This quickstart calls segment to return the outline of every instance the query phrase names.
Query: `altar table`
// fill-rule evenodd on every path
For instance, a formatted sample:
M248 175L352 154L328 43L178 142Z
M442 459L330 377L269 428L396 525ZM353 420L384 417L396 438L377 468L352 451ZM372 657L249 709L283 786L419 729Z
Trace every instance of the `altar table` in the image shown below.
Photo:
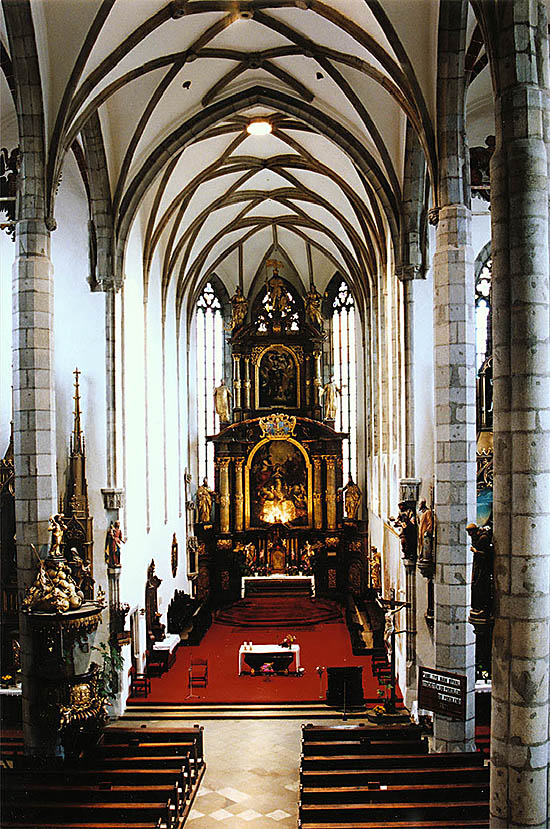
M174 663L176 655L176 650L180 643L180 638L179 634L168 634L163 640L155 642L153 645L153 650L157 656L161 665L161 670L163 671L169 669Z
M300 668L300 645L293 645L289 648L277 645L268 644L262 645L246 645L242 644L239 650L239 674L243 673L244 660L247 653L252 653L264 656L263 662L267 663L274 660L269 658L279 655L286 655L290 653L294 655L296 664L295 671L298 672Z
M283 587L285 580L295 583L300 582L305 583L309 583L311 594L315 598L315 579L313 575L303 575L289 576L279 573L266 576L260 576L256 575L250 576L243 576L241 579L241 597L245 599L247 584L263 584L267 586L280 582Z

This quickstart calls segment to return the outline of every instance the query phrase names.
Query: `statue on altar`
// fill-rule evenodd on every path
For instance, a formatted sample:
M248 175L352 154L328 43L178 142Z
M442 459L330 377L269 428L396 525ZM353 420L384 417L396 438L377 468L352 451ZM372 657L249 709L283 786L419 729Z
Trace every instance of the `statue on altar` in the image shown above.
M274 313L282 317L288 309L289 305L289 300L286 287L284 281L279 275L278 271L274 269L272 276L267 280L266 285L268 296L268 301Z
M337 408L337 396L341 394L341 388L337 386L332 376L330 380L319 393L321 397L324 397L324 405L325 419L332 421L336 420Z
M216 496L215 491L209 488L207 477L203 478L203 484L198 487L196 499L197 503L198 523L205 524L211 523L213 500Z
M232 313L231 324L231 328L234 329L241 327L245 320L248 309L248 303L242 292L240 286L237 286L235 293L231 299Z
M321 329L323 326L323 316L321 310L321 306L322 298L320 294L317 290L313 284L304 299L306 319L313 325Z
M226 386L224 378L222 378L220 385L214 388L214 400L215 410L219 418L222 423L228 423L230 420L230 409L231 393L230 389Z
M312 544L307 539L300 552L300 568L304 574L311 574L313 570L313 563L316 552L321 546L320 541Z
M356 520L360 502L362 495L360 488L353 480L351 475L345 487L341 488L339 491L343 496L344 501L345 517L352 520Z

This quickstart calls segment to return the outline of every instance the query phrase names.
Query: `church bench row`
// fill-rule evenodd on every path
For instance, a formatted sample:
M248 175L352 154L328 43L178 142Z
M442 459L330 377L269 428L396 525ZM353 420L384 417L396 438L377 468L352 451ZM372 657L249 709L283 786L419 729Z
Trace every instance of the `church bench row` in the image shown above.
M357 787L371 785L375 786L380 785L392 786L408 784L413 785L448 783L450 779L455 783L480 781L487 785L489 780L489 768L478 765L460 766L449 766L406 769L396 768L360 770L356 769L309 771L302 771L302 782L304 786L319 786L336 787L344 785L353 785Z
M351 741L339 742L335 740L325 741L318 741L302 744L302 752L304 756L313 756L319 754L326 756L333 756L347 754L395 754L426 754L428 750L427 744L423 741L404 741L394 742L385 740L375 741L358 739Z
M310 770L362 769L373 770L381 769L420 768L445 768L449 765L464 766L476 765L476 754L438 753L436 754L406 755L397 754L375 755L362 755L346 754L326 756L320 754L313 756L302 756L302 767L303 771ZM483 767L483 757L479 754L478 766Z
M302 743L333 740L341 742L345 740L354 740L359 739L372 741L387 740L397 740L402 741L406 740L417 741L422 737L422 730L417 725L391 726L383 726L360 724L352 724L339 727L307 724L302 728Z
M450 788L448 779L446 783L434 784L388 785L381 784L376 788L371 784L364 786L323 786L315 787L303 784L300 788L300 799L303 804L318 804L391 803L422 802L434 800L438 802L454 800L470 800L486 798L488 794L488 784L480 781L464 782L454 782Z
M147 725L138 729L132 728L112 726L106 728L103 734L102 745L107 746L130 744L137 740L140 746L147 743L176 742L191 740L196 747L198 762L202 763L204 759L203 730L202 726L183 727L175 729L164 727L151 727Z
M421 732L413 726L382 728L363 726L310 726L303 726L300 778L299 825L302 829L323 829L351 827L358 829L378 827L426 827L431 826L488 827L488 771L480 754L427 754L427 743L421 737Z
M415 820L399 821L392 822L391 829L489 829L489 820L471 819L449 819L448 817L443 825L440 820L433 821L422 819L418 821ZM387 829L390 825L385 821L370 821L336 822L332 823L324 821L319 823L313 822L307 822L307 829ZM299 829L303 825L300 822Z
M72 766L50 767L46 769L25 768L25 757L3 778L2 813L5 824L10 827L32 825L36 829L55 825L60 828L85 826L89 829L113 827L160 829L178 829L189 810L204 770L202 729L174 729L134 730L107 728L101 743L91 752Z
M395 821L424 821L439 821L443 827L449 819L463 819L482 821L488 820L488 803L480 802L476 799L468 801L462 799L448 802L406 802L347 804L349 803L323 804L300 804L301 826L309 829L312 822L327 821L331 823L352 822L356 824L361 821L385 821L388 827L393 827Z

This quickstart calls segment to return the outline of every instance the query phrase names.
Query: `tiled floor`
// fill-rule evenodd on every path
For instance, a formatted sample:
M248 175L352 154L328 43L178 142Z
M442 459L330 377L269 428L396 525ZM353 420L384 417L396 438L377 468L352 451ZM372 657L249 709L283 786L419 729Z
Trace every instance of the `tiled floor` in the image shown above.
M276 829L296 829L301 737L301 720L279 719L237 719L233 720L203 720L206 772L185 825L190 829ZM178 721L149 721L151 725L176 725ZM324 720L322 724L338 724L339 720Z
M204 721L206 772L186 824L191 829L203 829L219 826L231 829L279 827L283 829L297 829L297 804L299 783L300 723L294 720L242 720Z

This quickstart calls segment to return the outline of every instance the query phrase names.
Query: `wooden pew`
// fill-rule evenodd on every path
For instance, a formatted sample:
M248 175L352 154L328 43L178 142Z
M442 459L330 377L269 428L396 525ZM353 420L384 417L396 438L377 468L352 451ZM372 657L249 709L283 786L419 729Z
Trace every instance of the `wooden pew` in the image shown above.
M203 732L201 728L171 729L119 729L108 727L102 742L81 761L71 767L52 764L46 768L26 768L24 760L3 776L2 807L3 826L22 829L44 827L102 829L117 827L124 829L179 829L189 810L204 770L203 747Z
M299 826L308 829L368 829L406 827L464 827L489 827L488 805L489 779L482 754L469 753L427 754L427 745L417 727L323 726L303 726L300 783Z

